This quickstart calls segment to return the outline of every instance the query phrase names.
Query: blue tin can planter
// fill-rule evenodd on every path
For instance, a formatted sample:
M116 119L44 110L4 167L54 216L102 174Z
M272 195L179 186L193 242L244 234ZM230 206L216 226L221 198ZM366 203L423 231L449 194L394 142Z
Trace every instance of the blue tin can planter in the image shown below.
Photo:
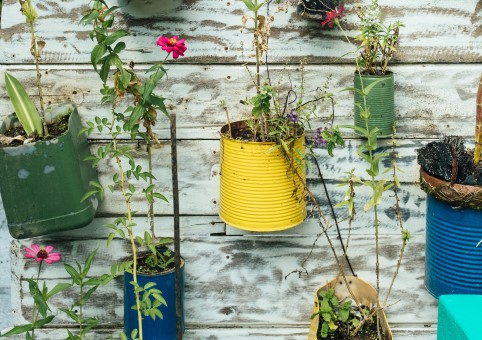
M425 284L428 291L437 299L440 295L451 294L482 294L482 247L476 247L482 237L482 211L470 208L455 208L427 194L426 235Z
M148 316L143 318L143 338L146 340L176 340L177 331L176 324L176 304L175 281L175 269L159 274L147 274L137 273L138 285L143 286L149 282L157 283L155 287L161 291L164 298L168 306L161 306L160 310L163 315L163 319L157 318L154 320ZM137 311L131 307L136 305L133 287L130 283L133 279L132 273L124 272L124 331L129 340L131 332L138 327ZM181 263L181 280L182 330L185 331L184 314L184 261L182 258Z

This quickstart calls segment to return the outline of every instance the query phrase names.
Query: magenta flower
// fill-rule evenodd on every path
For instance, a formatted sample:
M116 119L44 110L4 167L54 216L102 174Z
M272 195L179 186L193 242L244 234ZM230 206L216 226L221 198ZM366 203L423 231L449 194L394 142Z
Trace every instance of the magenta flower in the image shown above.
M344 5L342 4L339 6L335 7L335 9L331 11L326 13L325 19L321 23L322 27L325 27L325 25L329 28L333 28L335 24L335 20L342 18L344 10Z
M48 264L52 264L53 262L57 262L61 260L60 253L56 252L52 253L53 246L40 247L36 244L32 244L30 248L26 247L24 248L25 252L24 254L25 258L35 259L38 263L44 261Z
M162 48L162 50L163 50L169 53L173 52L173 58L176 59L180 56L184 56L184 52L188 49L187 48L184 43L185 39L178 39L177 35L172 37L173 38L168 38L164 36L162 36L157 39L156 44Z

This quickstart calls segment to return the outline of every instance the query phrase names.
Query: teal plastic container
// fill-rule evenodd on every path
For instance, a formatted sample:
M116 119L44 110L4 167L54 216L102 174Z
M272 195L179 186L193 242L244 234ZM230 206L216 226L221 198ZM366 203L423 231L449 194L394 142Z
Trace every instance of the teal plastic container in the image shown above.
M51 114L47 112L47 116L55 117L59 115L70 114L68 131L63 135L48 141L40 141L15 147L8 147L0 148L0 191L6 215L9 231L12 237L19 239L28 238L82 227L90 223L93 219L99 202L95 196L81 203L81 199L90 188L90 181L97 181L97 175L96 170L92 168L92 163L85 160L90 154L87 138L84 134L78 135L82 127L77 108L72 104L66 104L54 109ZM15 116L11 116L0 126L0 134L10 125L15 123Z
M379 82L371 89L366 98L367 107L371 113L368 124L370 129L377 127L380 131L379 137L386 137L392 135L395 124L394 88L394 77L392 73L386 75L380 76L361 75L355 74L354 79L354 87L357 89L362 90L362 83L364 88L375 82ZM360 109L358 105L364 106L363 96L355 91L354 97L355 107L354 125L359 127L366 128L366 120L360 117Z
M163 315L163 319L156 318L155 320L149 317L144 317L143 322L143 338L147 340L176 340L177 333L176 320L176 302L175 273L174 269L167 272L159 274L137 274L138 285L143 286L150 282L154 282L156 284L155 288L159 289L162 293L162 295L166 301L167 305L160 308ZM131 340L130 334L134 329L138 329L138 324L137 311L131 307L135 305L135 296L132 285L130 283L133 279L132 273L124 272L124 332L129 340ZM181 322L183 333L185 328L184 319L184 260L181 260L181 294L182 316Z
M448 204L427 195L426 236L425 281L426 288L437 299L440 295L451 294L482 294L482 246L476 247L482 237L482 211L469 208L454 208Z
M480 307L482 303L482 295L444 295L439 298L438 309L437 336L437 340L476 340L482 338L482 324L480 321Z

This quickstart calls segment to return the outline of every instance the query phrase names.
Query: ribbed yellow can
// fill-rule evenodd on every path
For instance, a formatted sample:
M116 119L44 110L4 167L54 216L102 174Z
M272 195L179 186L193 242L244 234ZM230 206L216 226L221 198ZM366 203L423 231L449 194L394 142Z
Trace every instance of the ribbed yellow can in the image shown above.
M221 220L234 227L244 230L260 232L267 232L287 229L302 223L306 216L306 204L304 194L304 184L306 180L306 172L304 160L304 135L295 140L292 151L294 171L279 148L274 148L278 145L273 142L249 142L233 139L225 135L221 135L221 150L220 215Z

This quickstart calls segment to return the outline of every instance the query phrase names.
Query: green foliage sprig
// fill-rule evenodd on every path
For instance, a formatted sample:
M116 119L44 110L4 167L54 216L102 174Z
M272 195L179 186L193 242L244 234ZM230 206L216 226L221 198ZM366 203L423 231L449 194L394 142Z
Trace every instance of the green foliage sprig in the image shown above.
M357 59L360 69L356 69L360 74L375 75L385 75L388 71L388 64L396 51L399 41L399 29L405 25L399 21L386 25L382 21L380 8L377 0L373 0L369 6L358 5L357 13L361 21L361 32L355 39L360 42L360 53Z
M321 325L319 328L319 336L322 338L327 338L330 334L335 333L341 323L348 325L351 330L359 326L360 320L357 316L351 299L342 302L335 296L333 287L327 290L318 292L318 309L316 313L312 314L311 319L313 319L318 314Z

